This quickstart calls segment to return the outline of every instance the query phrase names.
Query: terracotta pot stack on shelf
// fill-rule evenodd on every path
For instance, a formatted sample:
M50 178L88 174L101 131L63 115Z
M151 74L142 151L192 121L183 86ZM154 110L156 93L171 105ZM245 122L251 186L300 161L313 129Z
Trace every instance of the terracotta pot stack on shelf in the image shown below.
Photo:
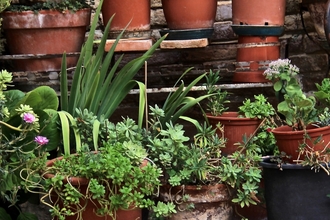
M236 60L236 70L233 77L233 82L255 83L264 82L268 82L263 75L263 73L270 61L276 60L280 58L280 44L279 37L283 34L284 30L285 8L286 4L286 0L275 0L271 1L263 0L232 0L232 19L233 23L232 28L234 32L238 35L238 46Z

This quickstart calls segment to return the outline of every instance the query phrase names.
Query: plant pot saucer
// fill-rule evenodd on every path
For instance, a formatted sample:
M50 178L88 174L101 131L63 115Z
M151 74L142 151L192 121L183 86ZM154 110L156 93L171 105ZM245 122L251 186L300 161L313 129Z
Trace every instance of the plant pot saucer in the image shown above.
M194 39L209 38L212 36L214 29L212 28L206 28L204 29L191 29L179 30L163 29L159 31L160 35L163 36L166 34L168 34L168 35L165 40L185 40Z
M284 32L284 26L276 26L258 25L233 25L231 26L235 34L240 35L244 35L246 36L251 35L270 36L279 36L283 34Z

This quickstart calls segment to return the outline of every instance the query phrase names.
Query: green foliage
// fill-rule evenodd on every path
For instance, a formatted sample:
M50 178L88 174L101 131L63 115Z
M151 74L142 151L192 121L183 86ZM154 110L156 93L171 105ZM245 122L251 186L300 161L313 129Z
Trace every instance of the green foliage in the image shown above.
M221 180L229 185L235 189L236 191L235 195L232 201L239 204L241 207L248 206L251 204L257 205L258 200L256 196L258 192L261 175L261 170L259 166L259 162L261 161L261 154L260 147L250 139L249 140L245 139L242 144L239 145L237 151L227 157L221 157L220 173L222 173Z
M118 36L110 51L105 54L104 49L111 23L112 18L106 26L101 40L95 53L93 53L94 43L94 35L98 22L98 17L100 13L102 2L101 1L93 20L89 36L82 48L76 68L73 74L73 79L70 91L68 91L66 60L65 53L62 60L61 77L61 108L69 113L73 116L76 116L76 109L88 109L89 112L93 112L99 119L102 115L108 119L118 107L121 102L135 85L139 86L140 92L140 101L138 123L141 128L144 114L145 100L145 84L132 79L140 69L159 46L165 36L160 39L146 52L141 56L129 62L119 70L118 68L123 58L123 54L112 66L111 64L116 46L124 31Z
M303 94L299 95L295 95L291 96L287 94L284 95L285 100L282 102L278 104L278 112L284 115L285 117L285 122L295 130L302 130L306 129L306 126L313 122L317 121L317 117L318 113L315 107L316 101L316 99L312 96L307 97L307 96Z
M276 95L279 100L282 101L283 97L284 94L288 94L290 95L298 92L299 94L301 91L301 87L298 81L297 77L299 72L299 68L292 64L290 60L288 59L279 59L275 61L274 61L269 64L269 68L264 72L265 78L270 80L273 82L273 86Z
M154 218L159 219L165 219L165 217L169 217L172 214L177 213L176 209L174 208L176 207L174 203L170 202L168 203L164 203L159 201L157 204L157 206L154 206L152 210L153 210L153 212Z
M228 93L227 91L223 91L219 88L216 86L218 82L220 79L219 71L215 72L214 73L211 69L210 71L206 76L206 84L205 84L207 92L210 96L208 98L207 107L207 111L211 113L212 115L217 116L221 115L224 112L229 108L224 106L226 105L225 104L230 102L228 99Z
M263 94L259 94L254 96L255 100L253 102L249 99L245 99L245 101L243 101L243 105L239 107L239 113L244 115L244 117L249 118L257 118L262 119L268 117L274 116L275 114L275 110L272 105L268 102L266 98Z
M265 72L266 78L272 80L274 84L274 89L277 96L280 101L277 107L278 112L285 116L285 123L290 126L294 130L302 130L306 129L306 126L315 121L317 118L316 100L314 96L306 96L303 92L300 84L297 78L297 74L299 73L299 69L294 65L292 65L290 60L286 59L283 60L279 59L279 60L271 62L268 69Z
M276 140L274 135L271 131L278 126L275 122L273 117L269 117L264 119L263 120L259 126L258 130L257 130L256 134L251 137L252 139L251 141L259 147L261 152L261 155L265 156L270 155L277 155L279 154L278 149L276 144Z
M9 5L10 7L10 0L1 0L0 3L0 12L4 11Z
M314 92L315 97L326 106L329 106L330 104L330 78L324 78L321 83L321 85L317 83L316 82L316 86L318 90L319 91Z
M152 126L157 131L150 131L148 148L149 156L155 163L159 167L163 170L164 175L162 179L163 183L171 186L188 185L199 185L223 183L227 184L235 190L233 202L239 203L242 206L253 204L257 204L254 198L257 192L261 176L261 171L258 164L261 160L261 153L260 146L251 139L245 139L243 144L239 146L239 150L232 155L227 157L221 155L221 148L225 146L225 138L219 138L215 133L216 129L223 129L221 124L215 129L205 123L201 125L195 120L190 119L196 126L198 131L194 138L193 143L189 143L187 138L184 134L183 126L179 124L166 123L166 127ZM152 116L150 122L156 124L164 114L159 108L152 108L150 115Z
M26 176L26 169L33 169L44 165L42 159L46 157L47 152L56 148L59 140L56 121L56 110L58 106L58 99L55 91L49 87L43 86L37 88L25 94L18 90L13 90L5 91L8 83L12 82L12 75L3 69L0 74L0 170L0 199L5 201L12 205L20 202L26 193L26 189L31 185L30 182L25 182ZM21 213L19 219L34 219L32 214L25 213ZM29 176L29 178L38 178L39 174Z
M54 192L60 196L66 210L62 210L55 206L52 207L54 215L64 217L74 212L75 214L80 212L79 203L80 199L90 204L94 198L101 204L96 211L100 215L113 215L114 211L118 209L130 209L133 205L141 208L154 206L154 202L146 196L152 195L160 184L159 178L161 174L161 170L149 162L146 166L140 167L146 153L140 142L122 142L110 140L105 142L98 152L84 151L77 154L73 154L65 156L60 160L56 160L53 166L47 168L44 172L54 174L55 178L46 179L46 192ZM78 193L79 186L74 186L66 182L66 177L78 176L84 178L88 178L90 181L86 190ZM144 150L143 156L139 153L133 156L133 152L126 153L132 149L132 145L141 149L134 152L140 152Z
M178 119L184 115L184 113L192 107L210 96L209 94L201 96L197 98L192 97L188 95L191 89L203 79L206 75L206 73L201 75L194 80L186 87L182 78L193 68L189 68L191 69L186 70L177 81L173 87L178 87L174 92L170 92L167 97L161 109L157 106L151 108L153 114L157 114L159 112L164 115L160 117L156 117L158 121L157 126L164 127L170 122L175 123Z
M329 126L330 124L330 112L328 107L325 107L323 111L323 112L318 115L318 119L314 125L322 127L327 126Z

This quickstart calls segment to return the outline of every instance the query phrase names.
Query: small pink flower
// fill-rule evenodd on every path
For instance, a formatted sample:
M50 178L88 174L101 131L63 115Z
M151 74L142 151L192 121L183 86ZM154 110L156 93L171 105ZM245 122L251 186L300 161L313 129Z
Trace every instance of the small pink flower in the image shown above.
M48 143L49 141L46 137L42 136L36 136L34 140L34 141L40 145L44 145Z
M23 116L23 120L27 123L28 123L32 124L35 120L36 119L34 115L30 113L24 113Z
M273 130L271 128L267 128L266 130L267 132L271 132Z

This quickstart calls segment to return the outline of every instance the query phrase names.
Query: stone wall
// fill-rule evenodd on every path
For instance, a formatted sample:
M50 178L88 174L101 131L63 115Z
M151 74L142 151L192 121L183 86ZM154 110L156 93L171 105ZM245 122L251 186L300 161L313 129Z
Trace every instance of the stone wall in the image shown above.
M171 87L184 71L190 67L194 67L184 79L186 83L198 75L211 69L215 71L220 70L222 77L221 84L231 84L235 66L237 48L234 46L237 42L237 37L233 32L231 28L231 19L232 15L231 6L231 1L219 0L213 37L211 37L209 46L204 48L188 49L177 49L169 50L159 49L148 62L148 87L151 88ZM287 0L285 23L285 34L279 38L282 44L281 49L281 56L284 58L290 58L293 64L297 65L300 69L302 82L304 86L304 90L308 92L315 89L315 82L320 83L321 80L328 75L328 57L327 44L319 40L308 12L305 7L300 7L300 0ZM252 98L254 94L263 93L268 96L272 103L276 104L273 92L271 88L263 87L262 88L236 89L230 89L231 94L230 98L231 102L229 109L235 111L245 98ZM152 0L151 18L152 30L152 35L155 40L159 38L159 29L166 27L166 23L161 6L160 0ZM166 97L166 93L149 94L149 98L150 104L159 103L161 104ZM121 115L126 110L131 113L133 100L129 97L128 101L120 111ZM141 53L129 53L125 55L127 61ZM198 108L191 113L195 118L200 114ZM144 69L136 78L143 80ZM232 43L233 47L225 46ZM138 102L136 96L133 101ZM191 95L200 95L200 92ZM303 17L304 24L301 22Z
M231 28L231 20L232 16L231 5L231 1L227 0L218 0L218 6L214 28L214 32L207 47L190 49L158 49L155 53L148 61L148 88L171 88L186 69L194 67L183 79L186 84L199 75L211 69L214 71L220 70L222 77L221 84L232 84L232 79L235 68L238 36L234 34ZM309 13L304 6L301 14L300 0L287 0L285 23L285 31L284 35L280 37L281 45L281 56L290 58L294 64L300 68L301 76L303 85L306 92L315 90L315 83L319 83L328 73L328 44L319 40L312 22ZM16 84L20 89L27 90L38 85L49 85L58 90L59 88L59 75L57 72L41 73L27 73L22 72L14 74ZM272 89L268 87L241 89L237 86L232 86L230 100L231 100L230 109L235 111L245 98L252 98L254 94L263 93L267 95L272 103L276 104ZM160 37L159 30L166 27L166 23L161 6L161 0L151 0L151 19L152 37L155 41ZM130 95L115 114L112 120L120 119L122 115L128 115L134 118L138 103L138 99L137 95ZM162 105L168 93L150 93L148 99L150 105L157 104ZM142 52L126 52L124 57L123 64L138 56L142 55ZM144 68L137 74L136 79L144 81ZM192 95L197 96L204 92L193 92ZM195 116L201 113L196 109ZM117 52L116 59L122 54Z

